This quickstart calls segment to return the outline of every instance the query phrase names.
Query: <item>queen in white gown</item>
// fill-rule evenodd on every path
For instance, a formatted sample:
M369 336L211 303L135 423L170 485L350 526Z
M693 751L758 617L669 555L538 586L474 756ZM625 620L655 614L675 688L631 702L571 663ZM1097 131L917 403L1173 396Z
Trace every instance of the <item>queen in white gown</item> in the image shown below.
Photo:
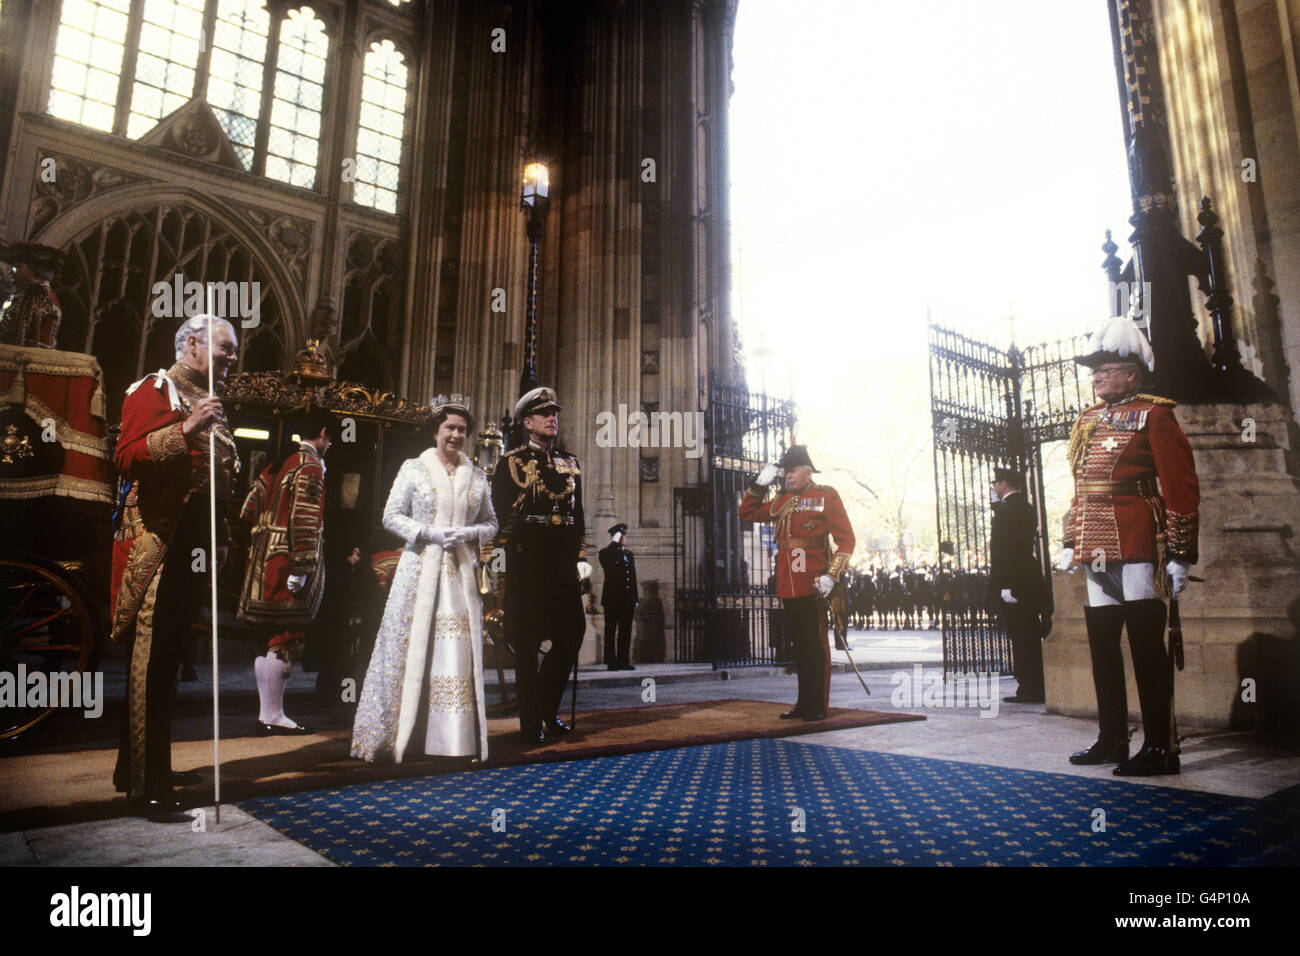
M424 727L423 753L430 755L488 757L482 662L482 614L476 574L480 543L494 535L498 529L487 476L461 451L474 427L467 403L434 403L435 446L401 465L384 510L383 526L407 542L395 572L356 714L350 755L364 760L401 762L418 727Z

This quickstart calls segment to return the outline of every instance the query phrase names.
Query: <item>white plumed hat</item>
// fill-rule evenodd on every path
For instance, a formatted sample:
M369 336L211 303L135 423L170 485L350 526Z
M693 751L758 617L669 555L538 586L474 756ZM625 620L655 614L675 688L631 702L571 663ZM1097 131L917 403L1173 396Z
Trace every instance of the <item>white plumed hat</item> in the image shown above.
M1147 338L1132 319L1122 316L1118 316L1110 319L1089 337L1085 345L1084 353L1076 358L1077 363L1093 368L1108 363L1131 362L1145 367L1147 371L1154 371L1154 356Z

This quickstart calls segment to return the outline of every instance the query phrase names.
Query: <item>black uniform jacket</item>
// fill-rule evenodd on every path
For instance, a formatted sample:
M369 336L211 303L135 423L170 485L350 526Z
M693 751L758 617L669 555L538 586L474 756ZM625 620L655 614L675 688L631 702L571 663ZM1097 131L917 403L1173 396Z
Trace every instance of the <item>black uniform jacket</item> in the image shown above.
M989 588L991 595L996 596L1004 589L1009 589L1017 601L1038 605L1042 600L1043 584L1038 561L1034 554L1037 521L1034 509L1023 492L1008 494L994 509L989 546L990 571Z
M541 562L548 578L573 579L576 588L576 563L582 557L585 531L580 467L577 457L562 451L545 451L529 444L511 451L500 459L492 480L493 501L502 535L508 539L506 573L509 578L511 559L523 553Z
M600 561L604 574L604 583L602 593L602 604L608 611L621 612L635 609L639 601L634 555L625 548L612 543L599 552Z

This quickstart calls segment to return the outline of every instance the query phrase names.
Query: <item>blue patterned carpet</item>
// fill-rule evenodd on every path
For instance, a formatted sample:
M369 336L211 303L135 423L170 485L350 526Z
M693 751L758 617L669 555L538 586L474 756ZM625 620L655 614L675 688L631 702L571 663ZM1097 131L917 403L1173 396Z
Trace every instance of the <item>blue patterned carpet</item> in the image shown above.
M1300 786L1261 801L1107 780L763 739L567 762L523 765L244 801L239 806L292 838L342 865L691 865L754 866L833 865L1010 866L1295 864L1300 861ZM1105 832L1093 831L1097 808L1105 812Z

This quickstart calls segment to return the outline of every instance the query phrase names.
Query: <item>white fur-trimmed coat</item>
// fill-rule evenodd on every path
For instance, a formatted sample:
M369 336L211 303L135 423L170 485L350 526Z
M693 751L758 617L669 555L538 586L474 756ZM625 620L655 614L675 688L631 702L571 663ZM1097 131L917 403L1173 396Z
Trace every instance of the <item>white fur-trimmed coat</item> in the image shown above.
M461 452L455 475L449 475L433 447L401 465L384 510L383 526L407 542L396 569L357 709L351 755L366 760L389 759L399 763L415 727L419 709L428 705L421 692L433 652L435 615L467 616L472 653L472 679L476 704L479 758L487 757L487 733L482 672L482 611L475 570L479 562L479 543L493 536L498 528L487 475ZM441 529L468 526L476 533L450 553L421 539L420 532L427 527Z

